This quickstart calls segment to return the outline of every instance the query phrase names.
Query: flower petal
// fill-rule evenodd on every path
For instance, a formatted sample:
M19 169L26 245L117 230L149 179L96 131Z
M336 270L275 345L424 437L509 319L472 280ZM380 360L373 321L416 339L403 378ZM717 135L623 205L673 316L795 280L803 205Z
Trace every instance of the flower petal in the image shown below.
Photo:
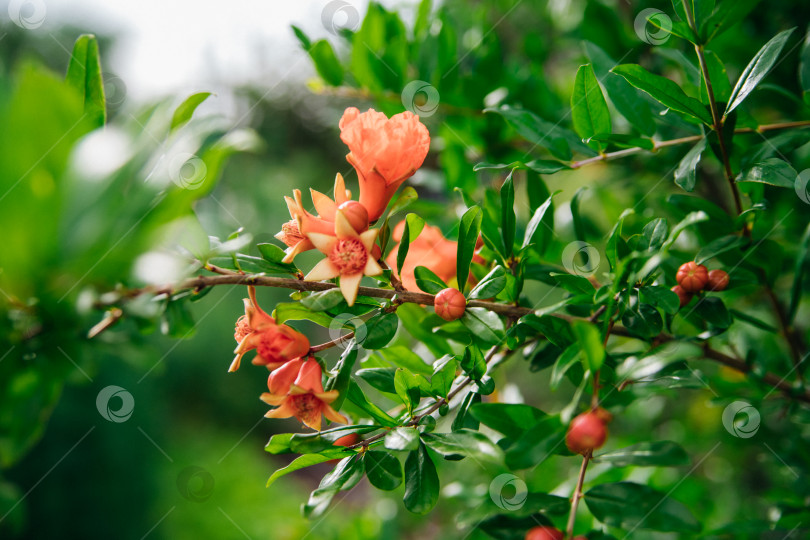
M334 410L330 405L324 403L323 410L323 415L331 421L339 423L348 424L349 422L348 418Z
M268 411L264 416L267 418L289 418L295 415L295 411L292 407L289 399L286 399L278 408Z
M337 237L320 233L309 233L308 238L315 248L327 255L331 253L337 241Z
M359 235L362 243L366 249L370 252L373 247L380 229L370 229Z
M307 281L320 281L334 278L339 275L339 271L335 265L327 258L325 258L318 263L304 278Z
M342 293L348 305L352 306L356 299L361 279L362 279L363 275L361 272L350 276L341 276L339 285Z
M382 268L373 257L368 257L364 271L364 275L369 276L376 276L382 274L383 270Z
M320 192L310 188L310 191L314 206L319 216L332 221L334 214L337 209L335 202L326 195Z
M350 238L358 238L358 233L354 229L342 211L337 210L335 216L335 231L336 235L339 239Z

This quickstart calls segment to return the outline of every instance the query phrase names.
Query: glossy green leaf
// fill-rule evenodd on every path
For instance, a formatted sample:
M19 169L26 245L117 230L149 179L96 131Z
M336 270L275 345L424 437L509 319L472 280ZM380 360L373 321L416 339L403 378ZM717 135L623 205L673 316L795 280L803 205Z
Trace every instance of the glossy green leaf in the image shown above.
M305 306L298 302L290 302L277 304L273 315L278 324L293 320L307 320L315 323L323 327L328 328L332 325L334 319L330 316L323 312L312 311Z
M409 451L418 449L420 438L419 431L414 427L397 427L386 434L383 444L386 449L397 451Z
M352 403L368 414L372 419L377 421L381 425L392 427L398 425L397 421L373 403L369 402L359 385L355 381L350 381L346 398Z
M614 67L612 72L624 77L629 83L646 93L666 107L694 118L708 125L712 124L711 116L700 101L686 95L682 89L674 82L667 78L652 74L640 66L633 64L625 64Z
M459 290L463 293L467 282L471 264L481 230L482 212L481 208L477 206L473 206L466 211L459 224L457 253L457 278Z
M478 403L470 407L470 413L481 423L493 429L502 433L506 436L515 439L521 436L527 427L535 424L547 415L542 411L529 405L523 404L491 403Z
M670 441L657 441L653 442L643 442L617 450L604 453L594 456L594 460L598 462L607 462L616 467L635 466L680 466L689 464L689 458L685 450L677 443Z
M366 475L370 483L379 490L390 491L396 489L402 483L403 477L402 466L400 462L395 456L385 452L371 450L366 452L363 458Z
M503 460L503 451L487 437L479 431L464 429L448 433L427 433L422 436L424 443L432 450L444 456L463 456L478 460L499 462Z
M278 478L298 470L335 459L339 459L354 455L354 452L346 450L335 449L331 449L315 454L306 454L302 455L297 458L287 466L277 470L271 475L266 484L267 487L274 483Z
M392 216L400 212L418 200L418 195L415 189L411 186L406 186L400 193L394 201L389 207L389 216Z
M696 316L702 319L711 325L720 328L728 328L732 323L732 319L725 305L721 299L717 297L705 297L698 302L693 311Z
M453 357L448 355L434 362L433 369L433 374L430 379L430 393L435 396L446 397L450 391L453 383L456 377L456 372L458 368L458 361Z
M418 449L410 452L405 462L404 471L406 482L404 501L405 507L411 512L418 514L425 514L433 508L438 500L440 484L438 475L434 464L428 453L424 443L420 443Z
M679 163L674 174L676 185L688 192L692 192L695 187L697 166L707 145L707 141L704 137L691 149L684 156Z
M503 320L495 313L484 308L476 307L468 307L460 320L465 327L470 331L474 338L486 344L492 345L500 342L503 338L505 333Z
M396 368L377 367L373 368L366 368L356 371L355 375L376 389L386 393L396 394L394 383L394 379Z
M677 295L668 288L660 286L646 286L639 288L639 293L641 302L655 305L660 308L665 312L671 314L677 313L679 307L679 299Z
M484 162L476 164L473 168L474 171L493 169L501 170L506 169L527 169L540 174L553 174L562 170L571 168L563 162L550 160L538 159L525 162L516 161L508 164L496 164Z
M744 246L749 241L742 237L737 235L730 235L717 238L702 247L695 257L696 264L705 264L708 260L721 254Z
M414 270L415 279L418 287L423 291L434 295L449 287L445 282L429 269L423 266L417 266Z
M718 5L711 15L702 21L698 21L699 27L699 33L702 43L707 44L714 38L727 30L748 15L751 11L761 0L719 0Z
M542 205L538 206L527 226L522 244L522 249L526 248L529 244L533 243L538 229L543 222L547 211L551 207L553 196L558 192L554 192Z
M411 373L401 368L396 370L394 380L395 389L397 394L410 413L420 403L421 395L419 376Z
M731 87L726 69L717 54L712 51L706 50L704 54L715 101L717 103L724 104L728 103L732 88ZM709 104L708 91L702 71L700 89L701 101L705 104ZM724 106L721 106L719 111L723 111Z
M670 495L659 492L647 486L630 482L617 482L597 485L585 493L584 499L591 513L600 521L611 527L617 527L625 530L646 529L668 532L697 533L701 530L700 524L686 507Z
M808 29L800 54L800 58L799 77L801 88L804 94L804 102L810 106L810 29Z
M70 58L66 78L68 84L77 90L83 101L85 112L91 120L92 126L101 127L106 123L106 106L104 88L99 55L98 40L93 34L83 34L75 41Z
M793 28L779 33L760 49L741 74L731 93L725 115L727 115L742 103L768 73L776 62L789 37L796 28Z
M610 134L612 130L610 115L608 108L592 66L589 63L578 68L575 79L574 88L571 98L571 115L574 128L581 138L588 139L601 134Z
M366 335L362 342L363 348L371 350L384 348L392 340L398 329L399 320L395 313L382 313L366 321L365 325Z
M582 242L586 242L586 236L584 224L579 211L580 201L582 197L588 188L583 186L578 189L572 198L570 205L575 235L578 241Z
M311 44L308 52L319 75L323 78L325 82L332 86L340 86L344 78L344 70L336 56L330 43L325 40L319 40Z
M175 110L173 114L170 126L170 131L174 131L189 122L197 108L209 97L214 94L210 92L199 92L191 95L182 102Z
M469 299L482 299L493 298L503 290L507 283L506 272L502 266L498 265L493 268L470 292Z
M409 249L410 243L414 241L419 235L423 229L425 224L424 220L416 214L410 213L406 215L404 228L397 254L397 273L401 274L404 263Z
M564 449L565 427L557 416L548 416L543 418L524 432L506 451L505 458L506 465L513 470L525 469L533 467L543 462L553 454Z
M473 380L479 380L485 375L487 366L483 356L479 348L474 346L466 347L462 357L460 360L460 366L465 373Z
M345 301L342 293L339 288L329 290L325 291L315 292L301 299L301 302L304 306L312 311L327 311L339 305Z
M791 290L791 296L787 314L788 321L792 323L796 316L799 306L803 289L802 283L806 274L810 268L810 225L808 225L799 243L794 268L794 278Z
M753 182L762 183L790 189L793 189L798 175L794 168L787 162L780 158L769 158L752 165L741 171L736 180L738 182Z
M507 258L512 256L515 237L516 217L514 207L515 198L513 178L511 171L507 178L503 184L500 191L501 213L501 231L505 250L504 254Z
M571 325L574 334L581 348L587 369L593 372L599 371L605 359L605 349L599 329L593 324L586 321L575 321Z

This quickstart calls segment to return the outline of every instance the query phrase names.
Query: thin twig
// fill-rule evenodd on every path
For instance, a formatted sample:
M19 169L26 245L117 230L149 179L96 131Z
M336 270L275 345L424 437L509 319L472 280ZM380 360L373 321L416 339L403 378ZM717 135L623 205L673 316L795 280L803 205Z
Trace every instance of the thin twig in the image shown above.
M582 489L588 464L591 458L592 450L588 450L583 456L583 459L578 479L572 499L568 522L566 532L566 538L569 540L573 539L575 521L577 508L582 495Z

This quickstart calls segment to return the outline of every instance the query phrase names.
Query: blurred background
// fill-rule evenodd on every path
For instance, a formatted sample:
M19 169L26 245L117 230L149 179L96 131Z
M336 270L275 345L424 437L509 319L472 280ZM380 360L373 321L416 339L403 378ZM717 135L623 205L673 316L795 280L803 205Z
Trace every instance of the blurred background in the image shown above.
M9 389L0 412L3 429L19 429L25 442L17 449L9 431L0 437L0 538L252 538L257 539L486 538L480 531L469 532L477 512L470 500L485 493L494 473L465 462L442 468L443 497L437 509L427 517L412 516L401 506L401 490L385 495L363 483L337 501L325 517L311 523L298 510L329 466L302 471L265 488L265 478L291 458L266 454L263 447L273 433L301 429L295 422L262 420L266 371L248 364L235 374L226 373L234 348L232 325L242 311L243 289L220 287L189 308L194 321L168 320L168 330L148 314L124 320L88 346L82 338L102 316L85 305L119 280L129 283L164 282L184 272L170 261L138 258L144 246L162 246L164 230L156 225L136 241L126 234L132 221L115 221L134 199L123 183L114 185L97 221L85 223L81 205L65 209L66 218L51 223L45 213L32 225L63 239L63 246L31 243L18 247L21 254L55 253L38 259L39 267L72 268L76 278L107 250L122 254L94 271L95 296L82 300L81 287L70 292L71 306L60 302L65 289L55 277L40 298L44 304L51 293L47 340L22 347L10 331L3 344L19 361L39 365L38 379L12 380L0 357L0 375ZM221 180L193 204L203 234L224 239L241 227L257 242L269 242L287 217L281 194L309 186L329 192L336 171L355 181L336 127L345 106L377 107L389 113L403 111L399 94L338 92L324 85L289 25L295 24L312 39L329 38L340 58L350 50L339 38L342 29L356 30L368 7L366 2L143 1L136 4L81 0L4 0L0 16L0 71L3 97L8 100L25 65L43 65L62 77L76 36L91 32L99 38L109 114L108 127L64 150L71 176L105 174L152 138L150 120L162 106L176 106L192 92L213 92L196 113L217 136L244 130L256 136L248 151L235 153L221 172ZM519 104L552 121L561 120L578 65L586 61L580 40L593 41L615 60L643 62L682 81L695 81L688 49L674 41L653 49L634 32L635 15L648 6L671 13L670 3L599 0L448 0L432 5L431 34L447 38L443 46L427 47L422 56L447 55L461 66L438 85L446 114L426 118L435 151L411 183L419 189L422 215L448 232L456 216L452 189L488 185L496 176L472 172L472 164L482 160L509 162L528 148L496 143L505 140L503 120L479 114L484 107L502 103ZM807 448L779 449L780 459L754 442L739 440L718 450L694 471L638 469L634 479L666 487L684 476L677 497L710 517L706 528L768 519L775 499L803 501L792 459L807 459ZM718 389L697 384L693 389L637 401L613 427L615 447L628 446L642 429L679 442L700 457L715 446L721 405L714 402ZM554 176L548 187L563 190L555 218L561 231L571 224L566 202L581 184L595 186L583 205L593 231L601 228L659 180L641 158ZM810 6L803 0L788 0L775 4L764 2L740 25L713 44L727 64L732 82L760 46L779 30L810 20ZM798 93L795 71L798 51L793 47L768 79L775 86L756 97L759 122L807 118L806 106L783 98L779 87ZM505 401L522 399L546 410L567 402L573 387L564 385L553 395L540 395L528 374L530 364L515 361L500 375L498 396ZM528 485L567 494L572 489L570 463L550 464L525 474ZM96 403L100 391L112 384L128 391L135 404L126 421L106 421ZM418 2L382 2L411 28L418 17ZM48 111L29 104L27 117L18 121L34 139ZM288 298L283 290L260 290L260 301L269 307ZM676 165L682 152L661 152L655 171ZM20 222L3 221L3 236L28 234ZM303 324L313 344L330 339L327 331ZM727 390L741 383L734 374L720 372L720 383ZM646 216L668 211L660 198L643 211ZM666 534L638 532L637 538L674 538ZM788 429L776 419L761 430ZM799 150L798 159L808 166L808 152ZM797 215L784 225L800 229ZM24 131L5 132L6 143ZM82 199L83 188L76 188L73 201ZM529 204L518 201L525 219ZM29 212L20 198L16 211ZM593 474L615 474L595 467Z

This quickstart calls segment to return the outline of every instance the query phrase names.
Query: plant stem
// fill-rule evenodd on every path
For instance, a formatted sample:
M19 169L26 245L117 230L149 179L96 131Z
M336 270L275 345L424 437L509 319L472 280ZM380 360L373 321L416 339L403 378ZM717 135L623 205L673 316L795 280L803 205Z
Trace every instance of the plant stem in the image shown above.
M569 540L573 539L576 514L577 508L582 495L582 489L588 464L591 458L592 453L589 449L583 456L583 460L581 466L578 479L572 499L566 531L566 538Z
M355 336L355 332L353 331L346 334L328 342L318 345L312 346L309 351L310 355L323 351L336 346L342 343L351 339Z
M801 342L801 338L795 331L789 321L786 313L782 305L771 286L767 282L763 273L762 277L765 290L780 326L783 335L790 349L793 362L794 369L800 382L804 384L804 376L801 369L804 354L802 351L804 347Z

